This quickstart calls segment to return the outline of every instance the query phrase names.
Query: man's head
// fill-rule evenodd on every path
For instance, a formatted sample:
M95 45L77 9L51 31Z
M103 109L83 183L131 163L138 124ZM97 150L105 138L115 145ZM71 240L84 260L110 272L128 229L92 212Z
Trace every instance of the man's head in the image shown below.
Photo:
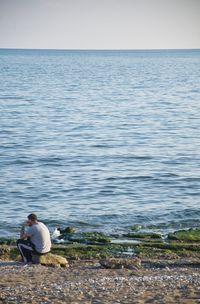
M29 226L31 226L36 223L37 223L37 218L36 214L33 214L33 213L29 215L28 215L27 219L28 218L27 222Z

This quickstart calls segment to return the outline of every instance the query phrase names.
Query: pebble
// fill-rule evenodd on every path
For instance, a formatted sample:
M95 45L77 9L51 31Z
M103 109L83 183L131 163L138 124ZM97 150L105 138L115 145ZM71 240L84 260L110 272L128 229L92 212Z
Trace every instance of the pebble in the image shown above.
M29 299L31 304L66 303L79 303L83 304L98 303L132 303L134 298L136 303L143 299L150 300L154 303L160 303L160 298L164 299L165 303L169 302L180 303L199 299L200 281L200 276L199 269L190 268L148 269L142 269L137 275L131 275L127 269L104 269L79 266L78 263L67 269L54 269L37 265L24 268L20 266L0 266L0 303L15 303L26 304Z

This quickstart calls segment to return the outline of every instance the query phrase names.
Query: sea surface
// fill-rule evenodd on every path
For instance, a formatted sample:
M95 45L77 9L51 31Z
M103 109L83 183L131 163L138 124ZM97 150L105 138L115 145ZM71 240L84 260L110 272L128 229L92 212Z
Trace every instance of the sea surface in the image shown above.
M121 233L131 225L138 224L150 229L150 227L166 231L200 226L200 50L112 51L62 50L20 50L0 49L0 236L16 237L21 223L29 213L34 212L52 230L56 227L74 226L81 231L95 230L110 233Z

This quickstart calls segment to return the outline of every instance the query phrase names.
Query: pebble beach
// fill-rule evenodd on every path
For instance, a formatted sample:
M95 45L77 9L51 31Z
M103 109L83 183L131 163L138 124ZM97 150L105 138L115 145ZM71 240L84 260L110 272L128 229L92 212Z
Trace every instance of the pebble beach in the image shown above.
M0 303L21 303L42 304L53 303L57 304L62 303L79 303L83 304L112 303L136 303L140 304L147 303L200 303L200 278L199 265L195 264L176 265L172 263L168 267L161 261L158 268L152 263L142 263L141 269L103 269L97 261L93 260L83 261L71 261L68 268L59 268L47 267L39 265L29 265L23 266L17 262L7 261L0 262Z

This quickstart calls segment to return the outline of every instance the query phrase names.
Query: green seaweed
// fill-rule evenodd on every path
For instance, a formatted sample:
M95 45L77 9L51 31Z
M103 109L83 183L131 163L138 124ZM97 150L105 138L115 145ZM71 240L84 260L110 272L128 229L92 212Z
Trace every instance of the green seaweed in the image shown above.
M66 240L73 242L88 244L105 244L110 243L111 239L106 235L102 233L98 232L83 232L81 233L72 233L63 235L62 237Z
M168 234L168 239L171 240L181 241L188 242L196 242L200 241L200 229L190 229L188 230L180 230L173 233Z
M120 246L106 245L93 245L73 244L68 244L70 245L63 246L57 245L59 246L53 246L52 251L52 253L55 253L67 257L65 258L74 259L82 259L95 258L99 258L110 257L114 255L117 255L123 251L122 247Z
M8 238L2 237L0 237L0 245L15 245L16 244L16 240Z
M0 260L15 260L19 254L18 249L16 247L7 245L0 245Z
M75 259L97 259L109 257L118 257L127 256L126 254L137 256L141 258L156 258L175 259L181 257L191 257L200 258L200 243L191 244L191 243L173 241L168 243L164 242L162 243L156 240L157 241L145 241L140 243L134 244L127 243L115 244L108 243L106 244L90 244L83 244L77 243L62 245L52 245L52 253L60 255L72 260ZM19 253L16 247L12 246L4 245L0 245L0 260L16 259Z
M138 242L124 242L123 238L120 244L121 235L118 243L111 243L111 237L101 232L83 232L77 233L73 227L67 227L67 229L63 230L61 236L67 241L64 245L53 244L52 249L52 253L58 254L67 258L68 259L97 259L109 257L118 257L132 255L144 258L159 258L174 259L182 257L191 257L200 258L200 229L181 230L169 234L167 240L164 241L159 233L151 232L132 232L124 235L124 237L134 240L141 240ZM4 238L0 238L0 260L12 259L16 259L19 253L16 247L16 241ZM133 229L137 230L137 226Z
M160 258L160 257L168 259L182 257L191 257L200 258L200 244L194 244L182 243L174 241L174 242L169 243L165 242L161 243L162 242L144 242L136 245L135 249L136 253L139 257L149 257Z
M151 240L144 240L143 242L134 244L126 243L91 245L75 244L71 244L64 246L59 246L53 247L52 252L63 255L68 258L77 259L91 258L114 257L118 257L126 255L127 251L131 255L147 258L150 257L157 258L161 258L172 259L180 257L195 257L200 258L200 243L192 244L184 242L181 243L176 241L170 242L162 242L158 239L153 239Z
M149 239L147 240L151 239L149 240L154 239L162 239L162 237L160 233L148 232L141 232L135 233L137 232L130 232L132 233L124 234L124 237L126 237L134 239L143 239L141 240Z
M0 248L0 260L8 260L10 257L10 247L6 245L2 245Z

